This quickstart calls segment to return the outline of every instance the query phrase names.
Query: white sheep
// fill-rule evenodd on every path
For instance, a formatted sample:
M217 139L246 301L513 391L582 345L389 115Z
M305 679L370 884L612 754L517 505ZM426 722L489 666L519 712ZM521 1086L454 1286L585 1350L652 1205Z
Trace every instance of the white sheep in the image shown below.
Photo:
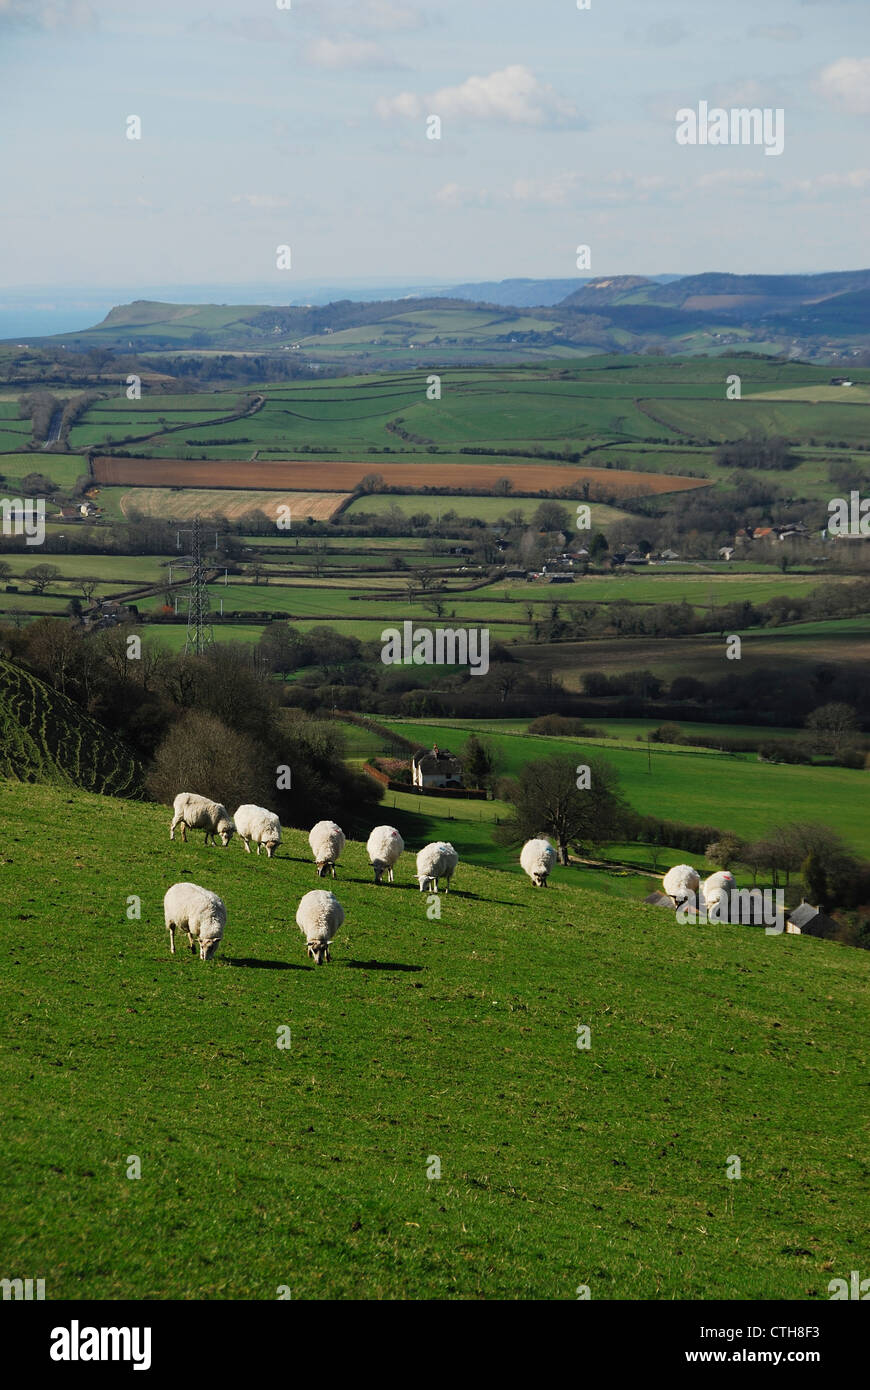
M520 857L520 863L523 870L531 880L534 886L546 887L548 877L556 861L557 856L554 848L546 838L537 838L527 841L523 846Z
M318 965L331 960L329 946L343 922L345 915L341 904L332 892L324 890L312 890L303 896L297 908L296 921L307 940L308 955Z
M368 855L373 867L376 884L380 884L386 872L389 877L389 881L394 883L393 868L404 850L404 842L398 830L390 826L378 826L371 832L366 847Z
M177 795L173 803L174 817L170 829L170 839L174 840L176 826L181 825L182 839L186 844L187 838L187 829L203 829L205 833L205 843L215 843L215 835L219 836L225 848L235 832L235 825L226 808L222 805L197 794L181 792Z
M315 860L318 877L324 877L329 870L335 879L335 865L345 846L345 835L339 826L333 821L324 820L317 823L312 829L309 835L309 844Z
M191 952L195 954L199 943L200 960L205 961L212 959L220 944L226 923L226 909L224 903L215 893L189 882L181 882L170 887L164 898L164 910L165 924L170 934L170 952L175 953L175 928L187 932Z
M420 892L426 891L426 884L431 886L430 890L437 893L439 889L438 880L442 877L446 877L446 891L449 892L451 879L459 862L459 856L454 847L448 842L432 842L421 850L416 857L416 876L420 884Z
M729 920L730 894L737 887L735 877L729 871L720 871L712 874L701 884L701 893L708 916L713 908L713 921L727 922Z
M690 900L696 901L700 885L700 878L696 870L691 866L683 864L671 867L663 877L663 888L665 893L672 898L677 908Z
M273 857L276 849L281 842L281 828L278 816L264 808L253 805L243 805L238 808L233 817L237 833L243 842L246 851L250 854L250 841L255 842L259 856L261 843L264 847L268 857Z

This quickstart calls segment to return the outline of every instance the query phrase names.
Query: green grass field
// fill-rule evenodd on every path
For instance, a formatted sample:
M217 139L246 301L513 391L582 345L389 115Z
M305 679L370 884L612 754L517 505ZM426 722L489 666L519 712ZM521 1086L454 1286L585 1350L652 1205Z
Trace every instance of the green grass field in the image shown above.
M564 755L581 763L588 757L605 757L617 770L626 800L638 812L678 821L708 825L749 838L763 835L774 825L794 821L818 821L838 831L855 849L865 851L870 835L870 778L865 772L839 768L759 763L753 755L726 754L700 749L689 752L664 745L653 745L649 772L646 743L626 743L616 747L609 743L570 738L488 733L502 774L514 775L531 759ZM400 721L384 717L379 722L426 747L436 742L455 751L465 740L475 721ZM456 729L455 741L444 736L449 729Z
M296 1299L569 1299L586 1283L593 1299L828 1299L828 1279L858 1266L864 1227L856 1112L867 1020L864 953L807 938L773 937L743 926L681 927L666 913L601 897L558 870L545 894L517 877L462 864L435 920L402 861L395 886L375 888L360 844L348 844L334 886L348 914L327 967L309 965L293 918L298 897L316 884L304 835L290 832L276 860L168 841L168 808L0 783L6 859L2 877L2 1079L8 1102L1 1134L0 1235L15 1269L40 1273L49 1298L274 1299L285 1284ZM230 914L221 953L207 966L184 950L170 958L160 903L168 884L190 878L221 893ZM728 1181L725 1162L741 1157L742 1181ZM578 1026L591 1028L590 1049L577 1048ZM141 921L127 918L131 894L141 901ZM142 1177L127 1178L135 1155Z

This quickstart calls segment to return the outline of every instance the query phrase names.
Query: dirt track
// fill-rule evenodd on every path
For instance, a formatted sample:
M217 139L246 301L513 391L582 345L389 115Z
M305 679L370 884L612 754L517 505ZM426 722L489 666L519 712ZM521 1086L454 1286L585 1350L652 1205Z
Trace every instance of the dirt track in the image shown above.
M159 488L173 487L247 490L351 492L365 475L379 473L388 485L405 487L492 488L497 480L508 477L516 490L529 492L570 487L581 497L578 483L596 484L612 493L627 497L686 490L708 485L707 480L627 470L608 470L549 464L445 464L433 459L418 463L393 463L379 459L366 462L304 461L129 459L98 456L94 459L94 477L102 484Z

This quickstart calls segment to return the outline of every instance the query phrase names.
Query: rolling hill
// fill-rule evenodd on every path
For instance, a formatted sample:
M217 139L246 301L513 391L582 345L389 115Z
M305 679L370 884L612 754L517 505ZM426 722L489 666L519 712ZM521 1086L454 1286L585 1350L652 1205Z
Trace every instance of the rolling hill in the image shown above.
M652 346L671 353L720 351L727 345L827 360L837 351L870 349L870 324L866 310L870 288L870 269L809 276L764 276L709 273L678 278L628 275L579 281L520 280L463 285L443 294L374 301L342 300L324 304L274 306L178 304L142 301L114 307L97 326L38 342L139 350L298 351L300 362L400 365L419 362L424 348L430 361L461 363L582 357L592 352L641 352Z
M24 783L43 781L119 796L137 796L141 793L142 769L132 753L106 729L83 713L74 703L19 667L0 659L0 776Z
M0 818L16 853L0 873L0 919L15 924L0 977L1 1081L11 1100L0 1136L0 1233L18 1268L45 1277L47 1299L274 1299L283 1285L295 1299L572 1299L585 1284L593 1299L828 1299L828 1282L858 1266L867 1168L855 1133L866 1029L866 955L825 942L736 926L680 927L669 913L572 887L571 871L557 869L546 892L513 875L462 864L437 917L400 860L395 886L374 887L362 844L349 842L333 885L348 914L327 967L309 965L293 915L300 895L317 885L304 833L289 831L275 860L168 840L166 807L0 781ZM212 887L228 905L228 929L214 964L169 952L160 903L169 884L188 878ZM735 1155L742 1162L739 1182L726 1175ZM141 919L127 916L131 893L141 905Z

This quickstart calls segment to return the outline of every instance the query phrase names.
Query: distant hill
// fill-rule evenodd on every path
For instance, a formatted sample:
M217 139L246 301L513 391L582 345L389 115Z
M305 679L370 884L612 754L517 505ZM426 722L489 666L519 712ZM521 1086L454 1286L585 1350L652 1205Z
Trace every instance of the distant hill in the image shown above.
M74 347L157 352L187 351L289 353L285 360L297 374L334 365L341 371L484 363L582 357L594 353L642 353L650 349L677 354L746 349L823 361L842 353L870 351L870 269L814 275L737 275L713 272L679 278L629 275L578 279L520 279L466 284L417 296L375 300L344 299L324 304L259 305L180 304L143 300L115 307L95 327L39 341Z
M79 787L89 791L127 797L140 795L142 786L142 768L131 752L107 730L86 715L72 702L29 673L6 661L0 660L0 776L22 782L42 781Z

